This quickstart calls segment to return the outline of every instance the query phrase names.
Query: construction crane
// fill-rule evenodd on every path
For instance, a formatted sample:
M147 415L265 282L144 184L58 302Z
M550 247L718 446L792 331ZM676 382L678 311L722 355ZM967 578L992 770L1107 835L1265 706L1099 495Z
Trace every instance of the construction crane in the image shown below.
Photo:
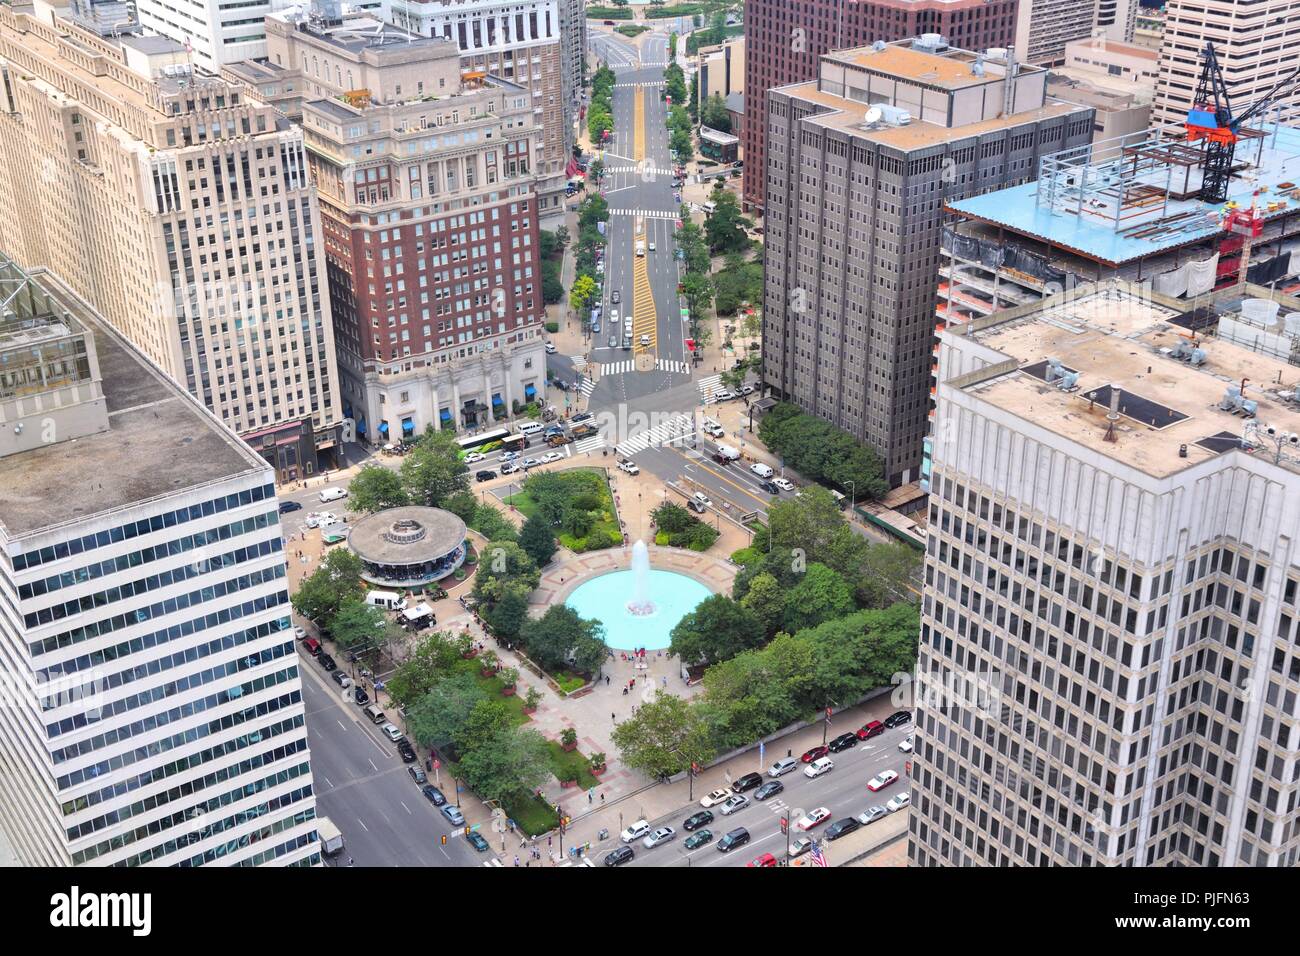
M1202 67L1192 107L1186 118L1186 134L1188 142L1205 141L1200 198L1208 203L1226 201L1240 126L1270 107L1284 90L1300 78L1300 67L1279 80L1265 95L1239 114L1235 115L1212 42L1207 42L1202 55Z

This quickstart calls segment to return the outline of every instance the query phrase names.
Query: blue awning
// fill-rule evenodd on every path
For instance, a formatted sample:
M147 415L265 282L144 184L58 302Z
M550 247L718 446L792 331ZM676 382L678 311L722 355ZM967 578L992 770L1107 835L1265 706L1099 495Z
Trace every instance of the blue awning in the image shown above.
M345 403L344 410L344 415L347 419L353 417L352 407L350 403Z
M380 424L379 428L379 432L382 434L387 435L389 431L388 423L385 421Z
M503 405L504 403L501 395L498 393L492 395L492 405Z
M366 422L364 416L357 422L356 431L358 435L364 435L366 432Z
M536 393L536 390L533 384L529 384L525 386L525 393L526 397L530 399L534 397Z
M448 422L452 420L452 415L449 409L440 409L440 419L444 422Z
M407 418L402 420L402 430L404 435L414 434L415 428L413 419Z

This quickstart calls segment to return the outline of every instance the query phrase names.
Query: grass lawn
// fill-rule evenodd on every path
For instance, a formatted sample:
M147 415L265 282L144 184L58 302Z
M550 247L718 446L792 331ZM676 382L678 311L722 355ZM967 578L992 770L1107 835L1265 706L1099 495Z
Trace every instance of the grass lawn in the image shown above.
M588 471L598 476L601 480L602 503L596 520L588 537L576 538L571 534L563 531L557 534L557 538L562 546L577 553L622 545L622 534L614 510L612 493L603 468L569 469L569 471ZM537 512L537 503L527 492L522 491L505 499L506 503L515 507L527 520ZM604 543L590 548L588 541L592 535L602 539Z
M529 717L523 713L523 701L518 693L511 696L501 696L501 690L504 684L498 676L483 677L477 666L474 672L476 681L491 699L503 701L509 710L514 725L518 726L529 722Z
M563 692L570 693L579 689L587 684L588 680L583 676L576 673L566 671L558 674L552 674L550 675Z
M566 752L558 741L546 741L550 752L550 761L552 770L558 780L577 780L580 788L585 790L597 786L601 783L590 771L590 763L587 757L577 750Z
M532 517L537 511L537 503L529 496L522 491L504 499L507 504L513 506L523 515L525 519Z
M508 815L524 833L530 836L540 835L548 832L558 826L558 817L553 808L541 798L534 795L515 801L507 801L502 805Z
M651 28L647 26L638 24L632 24L630 25L621 25L615 28L618 33L630 38L634 38L642 33L650 30Z

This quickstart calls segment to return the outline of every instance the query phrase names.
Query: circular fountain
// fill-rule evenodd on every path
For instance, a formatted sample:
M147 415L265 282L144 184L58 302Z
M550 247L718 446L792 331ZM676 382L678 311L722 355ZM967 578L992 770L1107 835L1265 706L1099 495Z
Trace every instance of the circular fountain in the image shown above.
M672 628L712 592L707 586L686 575L650 567L648 548L642 540L633 545L631 569L602 574L578 586L564 602L583 618L599 620L604 626L605 640L610 648L617 650L649 649L654 650L669 647Z

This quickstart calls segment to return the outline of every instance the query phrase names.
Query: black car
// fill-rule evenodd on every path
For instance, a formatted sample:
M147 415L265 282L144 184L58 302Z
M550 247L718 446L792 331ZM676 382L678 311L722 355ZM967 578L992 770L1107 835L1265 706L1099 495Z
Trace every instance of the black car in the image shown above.
M611 867L618 866L632 861L635 855L633 849L629 846L619 846L604 857L604 865Z
M322 653L317 658L318 663L327 671L333 671L337 669L337 665L335 661L330 655Z
M497 472L485 469L477 471L475 475L476 481L481 482L491 481L497 477Z
M911 713L906 711L897 711L884 720L885 727L892 729L910 723L912 719Z
M621 296L620 290L613 290L611 294L611 304L620 304Z
M281 514L302 510L302 505L298 502L290 500L279 501L278 510Z
M778 780L774 780L765 783L757 789L754 795L755 799L761 801L784 791L784 786L782 782Z
M736 780L732 786L732 791L737 794L746 792L759 786L763 783L763 776L756 772L751 772Z
M354 699L357 704L363 706L369 703L369 696L361 687L357 686L354 689Z
M825 839L832 841L837 839L860 828L861 825L857 819L850 817L842 819L831 824L825 832Z
M829 742L828 747L829 751L833 753L838 753L848 749L856 745L860 741L855 733L851 732L840 735Z
M427 776L423 768L416 766L409 766L408 773L416 784L422 787L427 784Z
M470 845L476 850L480 852L485 852L490 849L488 841L477 831L471 831L468 838Z
M683 829L687 831L693 831L708 824L713 822L714 818L713 813L707 810L703 810L694 814L685 820L683 824Z
M780 495L780 488L768 479L760 483L761 488L770 495Z
M746 828L740 827L728 832L718 843L717 848L720 852L729 852L736 848L747 844L750 840L750 834Z
M446 804L446 798L438 788L431 784L426 784L422 789L424 796L436 807L440 807Z
M399 741L397 745L400 756L404 763L412 763L418 760L418 755L410 743L404 739Z

